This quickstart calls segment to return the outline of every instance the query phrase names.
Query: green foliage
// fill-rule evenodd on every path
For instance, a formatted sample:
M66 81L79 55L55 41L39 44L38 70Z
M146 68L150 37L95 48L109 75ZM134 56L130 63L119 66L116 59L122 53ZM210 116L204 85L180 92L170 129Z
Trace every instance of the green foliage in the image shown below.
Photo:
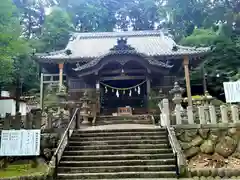
M13 66L13 60L17 58L20 55L27 53L28 49L26 44L20 37L21 33L21 29L20 22L17 15L17 10L13 3L9 0L4 0L6 1L1 2L0 7L0 64L1 62L0 71L0 83L7 83L11 82L13 78L12 75L14 69Z
M39 51L46 52L57 50L61 50L64 49L68 41L70 36L70 31L74 29L73 28L70 17L69 16L66 12L59 8L55 7L52 11L50 15L46 17L45 23L43 25L42 36L41 34L40 41L37 47Z
M219 37L219 35L211 29L194 29L193 33L185 38L183 38L180 42L180 44L188 46L204 47L214 45L214 44L217 40Z
M213 87L218 89L222 86L222 82L229 78L235 80L240 77L239 63L240 29L240 0L216 0L212 1L206 0L190 0L192 1L181 0L77 0L13 0L16 6L13 5L11 0L3 0L0 5L0 85L5 84L14 84L16 77L20 76L24 78L24 85L27 89L37 87L37 67L31 57L31 52L28 47L37 49L38 52L46 52L63 49L68 41L70 31L90 32L99 31L112 31L115 29L127 31L130 27L134 30L145 30L154 29L157 24L161 28L167 28L182 45L199 47L206 46L214 47L212 52L205 59L205 65L207 73L211 76L210 80ZM201 71L199 69L193 72L192 78L201 82L202 76ZM52 6L52 14L46 15L44 7ZM216 71L220 72L221 78L215 79ZM12 63L15 58L15 64ZM27 39L19 38L23 37Z

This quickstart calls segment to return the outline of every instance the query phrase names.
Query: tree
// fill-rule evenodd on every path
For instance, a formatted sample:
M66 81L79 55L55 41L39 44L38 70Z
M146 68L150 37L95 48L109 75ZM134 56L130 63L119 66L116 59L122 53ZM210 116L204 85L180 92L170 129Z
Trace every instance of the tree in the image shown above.
M73 24L72 26L71 20L67 13L63 10L59 8L55 7L52 11L50 15L47 16L45 21L43 25L42 34L40 37L40 41L37 44L37 50L41 52L47 52L64 49L70 37L70 33L73 29Z
M211 29L194 29L193 33L191 35L184 38L180 41L180 44L187 46L205 47L214 45L214 44L217 40L219 37L218 32L215 32Z
M47 1L37 0L13 0L19 11L20 21L23 29L22 34L24 37L28 39L38 37L41 33L42 24L44 23L45 16L45 12L44 7L45 7L51 4L51 3L46 0Z
M26 43L20 37L21 33L21 29L20 22L18 18L17 10L13 3L9 0L4 0L0 5L0 64L1 62L0 71L0 81L1 85L11 82L13 79L12 72L13 74L13 62L18 56L27 52L28 50Z

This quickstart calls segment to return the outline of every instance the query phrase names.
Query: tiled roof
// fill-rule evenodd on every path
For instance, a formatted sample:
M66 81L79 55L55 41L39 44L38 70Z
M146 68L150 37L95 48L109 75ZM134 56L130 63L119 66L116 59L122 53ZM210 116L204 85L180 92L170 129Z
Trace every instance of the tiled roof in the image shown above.
M116 44L119 37L127 37L127 44L134 48L137 52L143 54L147 56L167 56L184 55L188 55L200 54L205 52L209 50L208 48L198 48L178 46L173 39L165 35L160 31L128 31L126 32L107 32L85 33L73 33L71 38L69 42L64 50L46 54L42 54L38 55L38 58L49 59L65 59L88 58L96 58L102 56L109 53L111 48ZM69 55L65 52L70 49L71 54ZM175 48L176 46L177 50Z

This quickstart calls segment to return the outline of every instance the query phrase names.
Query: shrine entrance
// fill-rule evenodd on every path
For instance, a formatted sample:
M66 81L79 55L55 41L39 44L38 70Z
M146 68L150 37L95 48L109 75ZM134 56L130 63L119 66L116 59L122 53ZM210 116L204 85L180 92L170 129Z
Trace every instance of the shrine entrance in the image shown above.
M100 82L100 89L101 89L100 93L101 113L104 114L108 114L117 113L119 108L128 107L130 107L133 114L142 114L147 112L147 106L148 102L147 93L147 86L146 79L133 79L129 80L114 80L104 81Z
M139 63L135 61L127 61L124 65L116 61L112 61L107 64L100 70L99 74L100 96L100 110L101 114L106 115L112 115L118 113L120 108L127 108L131 109L131 114L146 114L148 109L148 91L150 87L150 82L148 78L148 73L146 68Z

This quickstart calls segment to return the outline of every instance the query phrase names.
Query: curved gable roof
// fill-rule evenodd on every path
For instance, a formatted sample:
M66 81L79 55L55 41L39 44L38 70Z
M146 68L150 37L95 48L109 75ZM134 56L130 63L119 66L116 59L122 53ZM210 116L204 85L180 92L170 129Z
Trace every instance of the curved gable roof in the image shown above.
M41 59L71 59L96 58L102 56L109 53L111 48L113 48L116 44L119 37L127 38L127 44L134 48L138 53L143 54L147 56L164 56L187 55L191 55L204 53L210 49L208 48L198 48L178 46L173 39L165 35L160 31L128 31L124 32L107 32L85 33L73 33L65 49L64 50L50 53L36 55ZM69 55L65 52L70 49L71 54Z

